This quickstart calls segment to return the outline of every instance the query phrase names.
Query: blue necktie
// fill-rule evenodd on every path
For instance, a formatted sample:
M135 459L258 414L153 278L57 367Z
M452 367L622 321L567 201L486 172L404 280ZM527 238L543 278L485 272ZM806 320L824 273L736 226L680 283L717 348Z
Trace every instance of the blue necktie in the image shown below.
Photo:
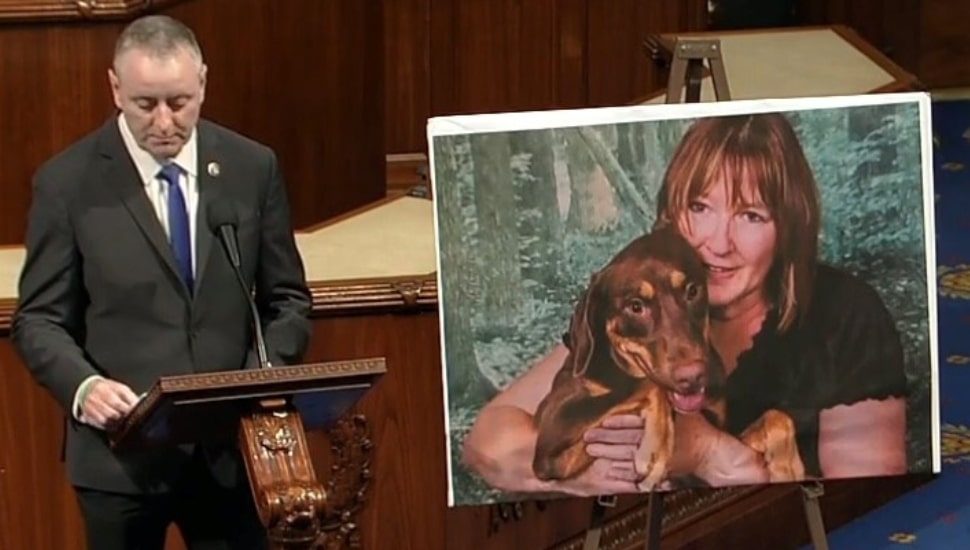
M178 165L171 163L163 167L158 176L169 184L168 193L168 219L170 243L179 269L190 293L193 289L193 272L191 250L191 239L188 215L186 204L179 182L182 171Z

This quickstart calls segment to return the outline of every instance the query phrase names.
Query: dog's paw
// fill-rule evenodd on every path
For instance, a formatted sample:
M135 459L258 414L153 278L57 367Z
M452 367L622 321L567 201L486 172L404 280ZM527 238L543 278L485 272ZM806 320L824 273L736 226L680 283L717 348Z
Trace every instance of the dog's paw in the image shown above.
M665 481L667 474L667 460L659 457L655 455L650 457L650 460L643 460L642 455L638 455L634 461L635 470L638 475L637 484L638 490L645 492L655 490L659 485Z
M654 484L644 481L637 484L638 491L643 493L652 492L668 492L676 489L676 484L670 479L665 478Z

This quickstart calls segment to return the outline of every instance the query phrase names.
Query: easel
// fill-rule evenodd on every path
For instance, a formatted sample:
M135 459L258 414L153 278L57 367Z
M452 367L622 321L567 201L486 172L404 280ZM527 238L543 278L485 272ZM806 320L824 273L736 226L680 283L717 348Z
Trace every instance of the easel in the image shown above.
M662 531L663 509L663 492L649 492L648 497L647 524L645 532L645 550L659 550ZM583 550L599 550L604 517L607 508L615 507L617 502L617 495L599 496L593 504L590 525L586 532L583 546Z
M680 88L684 85L684 103L695 103L700 101L704 62L706 59L710 68L716 98L720 101L730 100L730 93L723 61L720 39L691 39L677 38L673 46L672 59L669 75L666 97L666 104L680 103Z
M677 37L673 45L665 104L680 103L682 86L684 103L700 102L705 59L709 65L716 101L730 101L730 93L719 39L701 39ZM800 483L805 514L812 543L815 550L829 550L824 523L818 499L825 493L821 481ZM645 550L660 550L664 501L664 492L649 492L648 497L647 524L645 530ZM617 499L615 495L597 497L592 507L590 525L586 532L583 550L599 550L606 508L616 507Z
M824 489L823 485L820 481L800 483L805 513L812 544L815 550L829 550L826 532L818 498L824 494Z

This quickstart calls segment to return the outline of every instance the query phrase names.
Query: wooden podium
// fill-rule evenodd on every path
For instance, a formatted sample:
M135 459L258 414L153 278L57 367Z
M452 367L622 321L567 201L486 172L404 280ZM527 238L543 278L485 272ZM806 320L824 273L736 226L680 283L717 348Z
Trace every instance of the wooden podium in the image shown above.
M384 358L354 361L318 363L268 368L163 377L144 396L110 440L114 448L143 448L192 443L229 443L237 441L243 456L258 513L274 550L308 549L326 545L326 525L339 525L339 519L332 518L324 483L316 477L307 442L306 431L332 428L386 370Z

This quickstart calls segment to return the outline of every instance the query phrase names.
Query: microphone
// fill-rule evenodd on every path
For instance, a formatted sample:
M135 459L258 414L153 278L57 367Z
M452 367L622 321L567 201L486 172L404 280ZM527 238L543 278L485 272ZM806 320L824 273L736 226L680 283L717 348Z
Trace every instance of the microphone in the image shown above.
M238 221L237 213L230 203L220 200L211 200L208 204L207 213L208 226L213 233L218 236L227 255L234 273L245 295L249 308L254 331L254 340L260 369L272 367L268 360L262 327L258 310L250 289L246 284L241 271L241 262L236 232Z

